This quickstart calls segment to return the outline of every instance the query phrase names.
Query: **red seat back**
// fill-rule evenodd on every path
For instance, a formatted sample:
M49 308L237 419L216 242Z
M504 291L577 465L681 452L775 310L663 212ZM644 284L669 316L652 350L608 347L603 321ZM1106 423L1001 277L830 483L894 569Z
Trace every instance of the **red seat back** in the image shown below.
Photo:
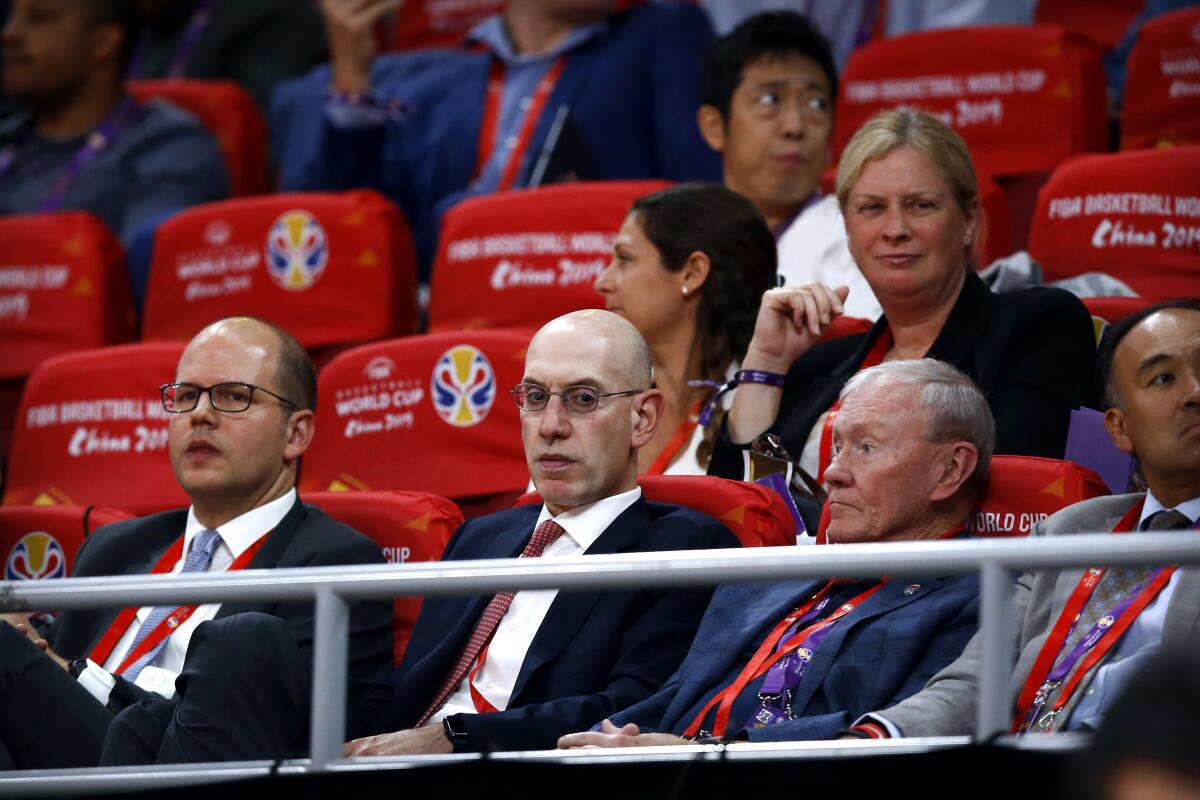
M8 581L47 579L72 575L75 555L84 538L103 525L132 517L125 512L107 508L57 505L53 506L24 505L0 507L0 561L4 566L2 579Z
M876 112L899 106L917 107L936 115L956 130L965 140L977 165L995 177L1048 171L1069 154L1106 149L1106 92L1099 50L1087 40L1054 27L990 26L927 31L871 42L853 51L844 74L837 109L834 142L838 157L853 134Z
M1145 0L1038 0L1035 7L1034 19L1037 24L1056 25L1086 36L1105 50L1113 48L1120 40L1129 26L1145 4Z
M316 505L332 517L374 540L380 546L387 561L392 564L437 561L454 531L463 523L463 515L454 503L440 496L419 492L316 492L303 494L304 501ZM422 597L394 597L394 631L395 661L399 664L420 608Z
M146 300L143 337L148 340L187 340L214 320L233 315L252 315L284 327L309 349L407 334L416 330L416 269L411 237L398 207L373 190L341 193L297 193L238 199L200 205L171 217L158 229Z
M986 496L969 518L968 530L980 537L1028 535L1037 522L1066 507L1090 498L1111 494L1103 480L1092 470L1069 461L1023 456L999 455L992 458ZM822 510L817 539L818 544L825 544L829 518L829 509L827 503Z
M48 360L31 375L23 395L14 432L9 474L4 493L4 505L105 505L140 515L189 505L189 499L176 482L167 453L168 415L162 406L158 386L171 381L184 346L175 342L116 346L67 354Z
M521 442L519 412L507 392L523 378L525 351L532 333L528 331L497 330L452 332L396 339L358 347L339 354L321 370L318 380L320 401L317 414L317 435L306 457L300 485L303 491L388 489L421 490L452 498L522 491L529 481Z
M683 476L658 475L638 477L646 500L684 506L716 518L734 533L743 547L792 545L796 544L796 524L785 501L774 491L759 484L707 476ZM517 505L541 504L542 499L537 492L529 492L517 499Z
M611 259L612 241L635 199L670 185L656 180L565 184L472 198L455 206L444 216L437 258L433 272L429 320L431 331L503 327L535 328L564 313L585 308L603 308L604 302L592 285Z
M502 11L505 5L503 0L406 0L395 13L395 20L389 46L394 50L410 50L439 47L453 48L461 45L466 35L474 25L490 15Z
M1200 6L1163 15L1147 22L1140 30L1126 66L1126 87L1122 112L1121 145L1122 150L1184 145L1200 145L1200 78L1196 66L1200 61Z
M130 340L134 332L134 316L123 249L113 234L96 218L86 213L73 211L30 215L17 215L0 218L0 378L4 380L25 377L46 358L67 352Z
M236 196L262 194L269 190L266 124L252 97L239 85L231 81L183 79L129 81L127 91L140 102L156 98L163 98L194 115L213 135L219 146L228 170L232 192Z
M1200 145L1163 150L1146 150L1077 157L1059 167L1040 193L1031 231L1029 252L1042 267L1047 280L1061 279L1089 271L1104 272L1125 282L1142 296L1158 299L1197 294L1200 278Z

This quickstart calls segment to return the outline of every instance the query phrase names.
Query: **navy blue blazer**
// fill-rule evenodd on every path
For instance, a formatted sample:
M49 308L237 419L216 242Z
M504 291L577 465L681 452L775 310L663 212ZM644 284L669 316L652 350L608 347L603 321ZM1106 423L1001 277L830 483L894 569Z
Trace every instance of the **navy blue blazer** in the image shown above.
M661 589L558 593L523 662L507 711L461 715L469 735L467 742L456 742L456 750L492 751L553 748L559 736L591 726L618 710L644 699L657 689L681 662L712 593L711 587L669 587ZM401 664L348 713L349 739L411 727L432 701L478 621L492 595L428 597L423 604ZM687 509L640 499L619 515L587 551L588 555L734 547L738 541L728 529L709 516ZM445 550L443 560L518 557L531 536L541 507L529 506L470 520L458 529Z
M276 88L269 116L274 151L278 158L281 188L286 191L343 189L361 187L377 188L401 206L413 231L426 278L435 253L441 212L463 194L473 177L491 54L464 50L433 50L377 57L372 72L373 86L380 95L403 102L409 111L405 120L358 130L342 130L327 122L322 100L331 80L328 64ZM721 180L719 158L701 139L697 126L699 61L713 33L704 13L695 7L646 5L612 17L606 31L572 51L537 126L515 185L525 187L559 108L566 105L600 179Z
M828 739L863 714L885 708L919 691L931 676L958 657L977 627L978 579L974 574L947 578L895 578L837 624L816 651L792 700L798 718L765 728L745 728L751 742ZM825 584L823 580L798 583L736 584L718 587L683 664L655 695L611 717L616 725L634 722L645 732L669 732L680 736L698 713L707 694L724 684L732 670L745 664L741 659L747 649L757 647L784 616L816 593ZM739 733L732 725L743 721L732 718L728 738ZM907 588L920 585L909 594Z

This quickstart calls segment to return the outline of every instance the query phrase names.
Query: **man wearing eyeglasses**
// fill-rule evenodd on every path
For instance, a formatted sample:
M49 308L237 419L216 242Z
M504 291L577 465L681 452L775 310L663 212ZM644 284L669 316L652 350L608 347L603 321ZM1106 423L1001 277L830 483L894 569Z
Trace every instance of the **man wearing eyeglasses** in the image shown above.
M0 624L0 766L27 768L279 758L304 747L313 633L312 604L263 602L64 611L42 636L24 619L7 615L16 628ZM295 488L299 460L313 438L316 383L312 361L288 333L255 319L235 318L214 323L191 340L179 361L175 381L161 388L164 409L170 413L169 452L175 476L192 501L192 507L107 526L86 539L75 558L75 576L115 575L383 563L376 544L299 501ZM352 604L348 690L352 702L384 674L391 661L391 603L379 600ZM47 649L44 656L23 634Z
M347 755L357 756L551 748L560 734L599 722L612 711L650 695L680 663L711 594L710 587L586 592L526 591L488 596L426 598L401 665L349 713ZM665 401L653 384L647 343L630 323L607 311L589 310L563 316L542 327L528 348L523 382L511 391L521 411L522 440L530 473L545 505L524 507L472 520L459 529L445 551L444 560L516 557L565 558L586 555L735 546L734 538L718 521L687 509L644 501L637 483L637 451L654 435Z

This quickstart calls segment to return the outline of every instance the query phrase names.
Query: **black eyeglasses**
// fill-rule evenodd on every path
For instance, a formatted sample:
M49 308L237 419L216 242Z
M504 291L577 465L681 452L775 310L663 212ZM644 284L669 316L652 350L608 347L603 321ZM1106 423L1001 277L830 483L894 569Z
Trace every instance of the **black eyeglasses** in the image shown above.
M590 386L571 386L555 393L543 386L533 383L520 383L510 391L517 406L523 411L540 411L546 407L552 396L557 395L561 397L567 410L579 414L591 413L596 410L602 398L640 393L645 390L628 390L616 392L602 393Z
M261 391L300 411L299 405L263 387L247 383L227 382L204 387L189 383L170 383L160 387L164 409L171 413L187 413L196 408L202 395L208 394L213 408L219 411L230 413L244 412L252 405L254 391Z

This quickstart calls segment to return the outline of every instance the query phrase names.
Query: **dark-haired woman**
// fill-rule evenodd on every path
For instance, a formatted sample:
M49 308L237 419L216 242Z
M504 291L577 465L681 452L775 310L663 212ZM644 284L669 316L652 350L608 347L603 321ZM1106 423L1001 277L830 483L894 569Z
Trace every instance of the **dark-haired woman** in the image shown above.
M762 293L775 284L776 244L759 210L745 198L717 184L682 184L636 200L615 239L612 262L596 281L595 289L604 296L607 308L631 321L648 341L654 365L655 384L666 396L665 414L653 439L639 453L639 474L705 474L713 439L724 413L719 409L701 422L701 410L736 368L735 363L749 343Z

